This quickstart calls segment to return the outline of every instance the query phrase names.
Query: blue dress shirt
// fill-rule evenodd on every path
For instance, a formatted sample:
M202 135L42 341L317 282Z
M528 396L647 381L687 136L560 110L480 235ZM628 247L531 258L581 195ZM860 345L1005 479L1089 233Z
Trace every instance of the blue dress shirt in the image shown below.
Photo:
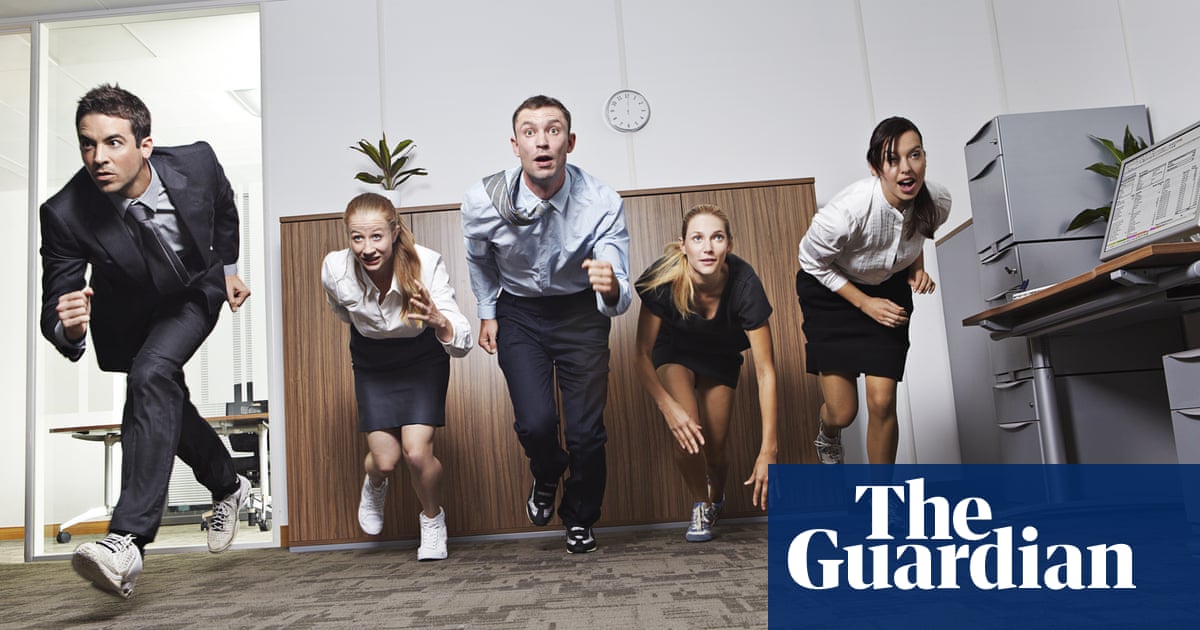
M470 187L463 202L461 215L472 289L478 303L478 315L481 320L495 319L497 297L501 290L520 297L537 297L573 294L591 288L587 272L581 265L588 258L611 262L620 292L617 304L610 306L596 293L597 310L609 317L619 315L628 309L632 297L628 273L629 238L625 223L622 199L614 190L575 166L567 164L565 185L549 200L555 207L528 226L519 226L506 221L495 208L480 179ZM514 207L531 208L540 201L526 186L522 178L515 192ZM505 172L509 182L520 175L520 168Z

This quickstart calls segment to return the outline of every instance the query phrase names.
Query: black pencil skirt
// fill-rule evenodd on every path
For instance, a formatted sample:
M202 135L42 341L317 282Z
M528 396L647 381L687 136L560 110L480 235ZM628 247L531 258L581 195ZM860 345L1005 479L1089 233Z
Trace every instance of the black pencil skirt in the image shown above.
M806 338L806 371L813 374L828 373L866 374L902 380L909 344L909 326L887 327L880 324L823 285L806 271L797 272L796 289L804 320L802 328ZM912 290L907 281L907 271L901 270L879 285L853 284L869 296L886 298L905 308L911 318L913 308Z
M430 328L413 338L373 339L364 336L351 326L350 350L352 362L359 419L359 432L366 432L391 429L412 424L444 426L446 396L449 382L450 358Z

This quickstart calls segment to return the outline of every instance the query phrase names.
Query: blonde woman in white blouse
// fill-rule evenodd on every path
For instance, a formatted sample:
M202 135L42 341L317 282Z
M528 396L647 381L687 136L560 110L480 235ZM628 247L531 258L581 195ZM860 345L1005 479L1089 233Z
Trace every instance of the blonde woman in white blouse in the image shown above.
M909 343L908 326L913 307L912 293L933 293L936 284L925 271L922 247L949 215L951 200L947 189L925 179L926 157L921 134L912 121L896 116L878 123L870 140L867 158L872 176L849 185L818 211L799 246L800 270L797 275L797 292L802 310L806 345L806 371L818 375L823 395L816 445L819 461L831 464L843 462L840 431L852 422L858 411L857 375L864 374L868 412L867 451L870 464L894 464L899 435L896 413L897 383L902 379Z
M434 428L445 425L445 401L449 379L449 357L463 357L474 344L469 323L458 308L444 263L439 253L414 243L412 233L399 221L390 200L380 195L368 192L351 200L344 214L350 248L329 253L323 261L322 278L328 302L336 316L351 325L350 347L360 431L366 433L369 450L364 463L365 473L358 515L363 532L375 536L382 531L389 476L403 458L411 473L413 488L421 505L419 560L439 560L447 557L445 515L440 503L441 462L433 455Z

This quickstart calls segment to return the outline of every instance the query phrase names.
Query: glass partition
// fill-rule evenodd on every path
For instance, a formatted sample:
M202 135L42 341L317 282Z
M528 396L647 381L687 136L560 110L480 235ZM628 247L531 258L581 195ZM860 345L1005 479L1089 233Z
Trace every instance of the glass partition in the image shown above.
M81 167L74 118L76 103L87 90L103 83L114 83L138 95L151 110L154 146L173 146L204 140L213 146L233 186L241 215L241 257L238 271L255 294L236 314L225 309L213 334L184 369L193 402L224 436L234 435L231 449L258 486L250 528L243 522L238 545L273 544L265 434L270 422L264 415L233 419L221 417L264 411L268 396L265 268L261 168L261 122L259 106L259 25L257 12L236 9L236 13L162 13L140 16L44 24L40 84L39 201L57 192ZM35 523L27 531L35 557L69 554L78 543L104 536L110 511L119 495L120 459L119 428L124 397L124 376L100 371L90 349L81 360L72 364L37 334L34 349L34 453ZM163 527L153 548L172 546L204 548L203 517L212 499L178 458L164 509ZM30 272L40 275L40 262Z

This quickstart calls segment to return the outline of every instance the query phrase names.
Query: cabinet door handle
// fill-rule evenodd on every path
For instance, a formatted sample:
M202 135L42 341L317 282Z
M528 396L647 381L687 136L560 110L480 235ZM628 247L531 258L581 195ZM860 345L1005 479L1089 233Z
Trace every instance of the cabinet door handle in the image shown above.
M1189 418L1200 419L1200 408L1192 408L1190 409L1180 409L1174 411Z
M1005 272L1011 275L1015 275L1017 274L1019 270L1015 268L1005 265L1003 268Z
M1019 380L1010 382L994 384L992 388L999 390L1006 390L1029 384L1029 380Z
M1037 421L1021 421L1023 422L1001 423L997 424L997 427L1003 430L1016 430L1031 424L1033 424Z
M988 265L1012 253L1012 248L1007 248L994 253L980 260L980 265Z
M997 158L993 158L976 176L972 177L969 181L974 181L986 176L989 172L995 168L998 161L999 155Z
M1200 359L1200 347L1188 350L1166 355L1166 357L1182 361L1194 361Z

